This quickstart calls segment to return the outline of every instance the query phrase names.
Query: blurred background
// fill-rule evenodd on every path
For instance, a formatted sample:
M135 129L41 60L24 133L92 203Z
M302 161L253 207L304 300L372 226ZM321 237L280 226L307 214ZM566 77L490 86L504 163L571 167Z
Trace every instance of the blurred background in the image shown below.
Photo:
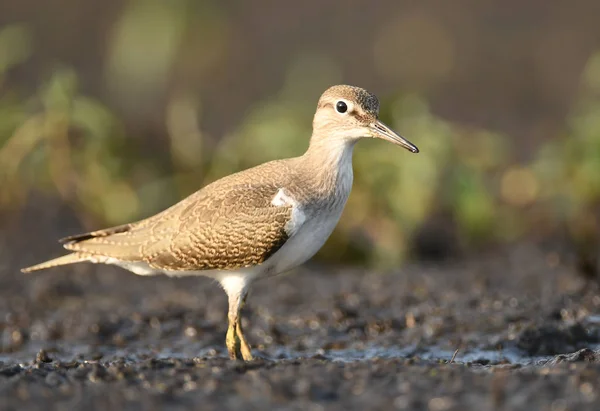
M328 262L390 267L410 258L439 260L521 241L557 240L577 251L584 270L597 255L600 193L600 2L589 0L457 0L449 1L365 0L287 2L268 0L241 1L193 0L5 0L0 3L0 240L20 254L15 258L27 265L61 253L55 237L141 219L161 210L217 178L272 159L302 154L307 145L317 99L330 84L346 83L365 87L379 96L382 105L381 118L422 150L418 156L377 141L363 141L355 150L355 186L337 231L316 258Z

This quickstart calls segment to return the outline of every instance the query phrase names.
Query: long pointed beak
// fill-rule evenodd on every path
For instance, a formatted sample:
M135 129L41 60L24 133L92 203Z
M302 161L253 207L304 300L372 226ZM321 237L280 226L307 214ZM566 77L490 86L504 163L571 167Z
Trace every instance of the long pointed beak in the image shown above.
M369 129L372 137L379 138L386 140L401 146L413 153L418 153L419 149L413 144L406 139L395 132L382 122L377 120L370 124Z

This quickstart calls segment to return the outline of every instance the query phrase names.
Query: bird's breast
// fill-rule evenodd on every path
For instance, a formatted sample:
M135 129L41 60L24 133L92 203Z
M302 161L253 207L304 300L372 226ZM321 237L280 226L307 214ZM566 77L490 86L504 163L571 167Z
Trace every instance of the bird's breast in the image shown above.
M278 274L297 267L312 257L322 247L333 231L340 218L349 195L352 183L352 178L350 174L350 178L344 181L338 180L338 184L329 196L320 196L318 200L305 202L293 201L292 218L288 224L290 237L286 243L268 260L270 274ZM282 192L280 197L284 196L286 192Z
M304 223L299 227L294 235L269 259L268 263L272 274L276 274L284 272L294 268L300 265L312 257L323 245L331 234L340 218L341 210L330 210L332 211L318 213L305 217Z

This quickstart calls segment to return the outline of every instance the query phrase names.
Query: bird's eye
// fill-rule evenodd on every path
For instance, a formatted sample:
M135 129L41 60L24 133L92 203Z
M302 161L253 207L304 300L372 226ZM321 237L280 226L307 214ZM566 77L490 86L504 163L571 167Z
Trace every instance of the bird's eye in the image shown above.
M342 113L342 114L347 112L348 108L347 104L343 101L338 101L336 104L336 110L338 113Z

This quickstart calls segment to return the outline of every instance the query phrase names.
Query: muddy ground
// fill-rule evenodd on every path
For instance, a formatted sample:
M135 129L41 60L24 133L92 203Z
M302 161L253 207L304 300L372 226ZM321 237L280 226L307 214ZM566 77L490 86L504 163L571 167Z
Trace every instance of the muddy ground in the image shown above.
M40 244L25 253L27 236L2 240L0 266L0 408L17 410L42 409L86 410L233 409L361 410L365 409L448 410L600 410L600 293L597 286L582 279L561 255L534 245L520 245L442 264L413 263L392 272L381 273L352 268L308 265L292 274L260 282L253 289L244 313L245 331L259 359L247 364L227 360L224 346L226 297L216 284L206 279L142 278L112 267L78 265L36 274L19 274L18 268L61 253L42 230Z

